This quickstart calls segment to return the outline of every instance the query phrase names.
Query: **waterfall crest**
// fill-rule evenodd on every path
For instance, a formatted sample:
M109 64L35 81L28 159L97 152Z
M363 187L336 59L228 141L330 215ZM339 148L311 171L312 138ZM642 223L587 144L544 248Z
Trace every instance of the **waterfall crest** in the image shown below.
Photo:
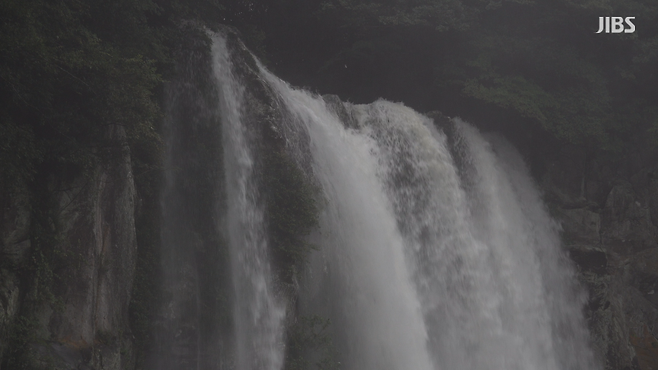
M458 119L450 120L449 136L429 118L403 105L382 100L368 105L353 105L292 88L255 62L250 82L234 71L233 50L222 33L212 35L212 81L217 92L216 116L220 116L223 178L216 186L226 199L217 201L216 233L226 240L231 284L229 315L233 326L217 342L223 357L211 364L197 361L197 369L287 369L287 328L297 315L317 315L331 320L329 331L341 369L386 370L503 370L589 370L600 369L588 344L589 339L581 309L587 298L575 280L575 273L560 246L559 227L551 218L521 156L504 138L483 135L474 127ZM305 267L285 283L277 273L268 228L268 210L259 191L258 157L262 148L244 114L263 109L264 104L245 92L255 79L272 98L267 109L276 110L279 118L256 124L269 125L281 138L288 156L318 188L318 228L307 238L316 248Z

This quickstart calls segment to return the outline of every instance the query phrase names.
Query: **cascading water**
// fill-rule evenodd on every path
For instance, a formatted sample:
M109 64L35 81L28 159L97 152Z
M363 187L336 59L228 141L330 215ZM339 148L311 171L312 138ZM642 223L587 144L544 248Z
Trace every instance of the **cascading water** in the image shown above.
M400 104L381 101L368 105L351 105L292 88L259 66L254 69L260 83L274 95L283 119L274 128L284 139L289 153L320 188L321 207L318 230L308 237L317 249L299 280L295 314L317 315L331 319L330 333L342 369L385 370L593 370L599 368L589 345L581 308L586 299L576 283L574 273L560 247L559 228L551 219L521 157L503 138L482 136L477 129L455 118L449 125L450 138L428 118ZM224 359L206 368L283 370L286 366L286 327L291 316L290 297L279 289L271 254L265 210L259 192L256 159L259 147L243 117L247 109L261 109L246 100L244 77L234 73L233 51L222 35L212 34L212 66L221 120L224 178L226 206L217 232L226 236L230 258L232 328L222 348Z
M280 369L283 364L283 320L285 316L285 308L279 298L275 296L272 285L272 276L268 254L268 244L264 221L263 206L258 199L258 190L254 180L254 161L248 131L242 121L243 106L242 101L243 88L232 72L232 65L225 38L214 34L212 43L213 66L216 81L220 87L223 141L226 175L227 202L227 226L232 264L234 292L235 348L235 365L237 369Z
M426 346L427 336L418 300L405 259L403 238L397 230L395 216L391 211L391 205L377 172L379 168L377 142L367 135L345 129L336 115L329 111L321 98L311 96L304 91L292 90L274 77L264 72L271 83L275 85L286 105L308 131L313 164L313 172L322 185L327 204L321 218L322 237L317 242L329 260L330 278L335 286L328 303L335 311L329 313L336 327L344 330L337 340L345 355L343 362L347 369L433 369Z

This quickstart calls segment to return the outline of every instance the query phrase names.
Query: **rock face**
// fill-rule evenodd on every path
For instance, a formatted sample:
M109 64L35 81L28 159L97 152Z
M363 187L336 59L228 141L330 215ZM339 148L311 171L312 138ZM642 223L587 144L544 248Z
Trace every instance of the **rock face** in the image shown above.
M540 176L548 204L555 217L561 221L565 244L579 271L581 280L589 291L589 303L586 311L592 336L592 344L600 358L605 358L605 370L645 370L658 369L658 236L658 183L653 175L650 159L623 160L612 166L613 161L588 158L583 151L575 148L564 147L546 163L545 169Z
M128 322L128 310L135 268L136 254L135 221L135 188L132 175L130 156L123 129L116 126L109 129L108 136L118 145L110 151L111 159L103 161L89 174L73 179L70 183L49 186L55 205L55 224L59 225L54 249L67 263L57 271L57 279L52 288L53 300L36 307L29 307L36 317L35 341L31 344L30 362L37 368L53 365L63 369L91 368L96 369L124 369L133 360L131 339ZM20 302L33 293L34 285L26 282L39 278L26 273L23 265L31 252L29 231L30 225L30 202L27 195L4 200L3 209L1 260L6 261L0 270L0 339L8 338L11 324L21 312ZM2 342L0 350L6 349Z
M17 192L13 194L0 194L0 238L0 293L0 362L7 349L10 331L20 307L19 290L20 283L17 272L24 261L30 248L29 231L30 218L29 205L29 195L25 192Z
M24 301L36 292L30 282L37 278L24 271L35 249L30 229L34 221L31 209L35 201L28 191L0 195L0 368L11 370L5 365L16 324L28 309L35 311L34 339L30 343L30 365L37 368L118 370L135 368L134 344L128 321L128 311L136 264L135 211L136 193L125 135L121 128L113 126L108 134L117 143L110 160L103 161L90 173L50 187L55 202L56 222L59 226L55 250L68 262L58 272L57 283L52 288L55 301L28 308ZM605 361L605 370L658 370L658 174L647 159L629 159L615 164L606 158L592 158L578 148L562 146L546 156L542 153L530 155L544 157L534 169L544 190L549 208L562 225L565 245L579 272L580 279L589 292L589 302L586 311L595 351ZM227 280L214 269L225 256L220 254L222 239L198 239L193 248L186 249L188 254L172 253L172 262L183 266L178 285L171 285L171 296L179 296L171 319L162 314L160 318L165 338L170 326L181 325L194 335L178 336L172 329L172 345L160 347L177 349L171 355L185 361L202 348L221 342L210 330L195 323L206 320L218 323L217 331L231 329L230 317L214 317L228 310L216 290L196 288L210 286L210 282L198 280L187 272L192 267L207 271L208 280ZM175 136L182 148L198 146L199 156L183 158L178 165L185 170L175 184L193 199L190 208L172 207L172 222L186 227L181 237L194 234L209 235L213 209L202 189L219 191L211 186L222 173L208 171L207 150L213 147L209 128L200 124L218 119L202 116L210 108L198 105L201 100L191 99L180 103L180 119L190 117L189 111L196 111L195 131ZM275 110L276 102L267 88L248 72L249 58L244 56L242 72L251 82L250 98L255 102L248 118L254 123L281 120ZM280 149L282 140L273 133L264 146ZM445 116L433 112L431 116L443 129L450 129ZM205 187L188 180L198 173L207 175ZM198 94L205 93L206 74L200 74ZM327 96L327 104L343 106L337 97ZM199 137L207 137L207 145L199 145ZM204 303L204 310L196 310L197 301ZM356 124L352 117L344 116L349 125ZM200 299L187 291L201 291ZM221 162L220 153L214 153L217 163ZM152 350L158 358L163 353Z
M58 342L71 348L93 350L91 365L99 369L119 369L124 360L121 351L128 352L131 342L121 335L128 330L128 310L135 267L136 244L135 237L135 192L130 161L130 155L125 144L116 154L118 160L101 166L90 180L78 179L74 190L62 192L59 198L59 203L63 225L63 250L79 263L75 266L71 266L57 295L63 298L64 309L60 312L54 311L49 317L48 326L51 336ZM125 139L123 132L117 128L112 134Z
M220 333L229 332L232 328L229 302L230 292L229 266L225 240L220 228L225 207L223 157L220 111L218 107L219 95L212 78L212 59L208 36L191 24L190 30L176 55L176 77L167 84L165 90L165 119L163 133L165 144L164 167L177 170L167 171L160 200L161 210L161 259L162 273L158 280L161 285L163 300L156 309L153 340L146 346L146 369L208 369L217 368L228 345Z

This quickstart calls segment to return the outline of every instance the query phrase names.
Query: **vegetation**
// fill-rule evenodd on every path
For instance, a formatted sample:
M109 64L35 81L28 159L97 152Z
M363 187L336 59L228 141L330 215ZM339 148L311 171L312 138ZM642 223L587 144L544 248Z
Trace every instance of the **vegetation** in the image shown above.
M159 37L146 24L143 17L153 4L148 1L143 2L21 1L8 0L1 3L2 24L0 28L0 94L4 103L0 109L0 164L3 169L2 183L9 187L22 181L30 181L40 166L56 173L70 173L90 168L107 143L107 126L122 125L134 142L155 134L155 124L158 119L158 108L152 94L161 81L161 76L156 70L157 63L164 63L166 58L157 42Z
M658 143L658 2L651 0L106 0L2 0L0 8L0 192L10 194L18 188L30 189L32 222L30 232L32 248L24 271L31 296L22 298L25 307L45 302L57 306L53 287L74 258L56 251L58 231L51 185L90 174L99 162L114 160L111 149L123 144L111 139L109 127L122 126L127 134L137 188L142 200L142 213L137 217L138 265L131 311L131 325L140 351L146 346L158 292L156 286L159 234L159 185L161 181L160 101L164 82L173 77L175 47L182 38L181 20L192 19L208 25L229 24L239 29L248 44L276 73L293 83L357 102L369 102L379 97L401 101L421 111L439 110L476 121L510 126L516 130L533 131L562 142L615 154L639 144ZM276 142L263 161L269 231L281 265L288 267L283 278L288 281L303 264L312 247L303 238L318 223L315 188ZM11 336L13 351L5 362L16 366L36 324L25 308ZM635 34L596 34L599 16L635 16ZM313 343L326 326L311 318L291 338L290 359L304 352L296 341ZM291 360L291 368L308 368L309 364L300 360ZM213 261L225 257L199 255ZM207 241L209 247L222 241ZM199 224L200 232L210 226Z
M0 185L5 189L32 181L41 167L53 173L74 173L89 167L104 152L108 125L122 125L128 132L132 149L158 151L157 127L161 116L157 98L164 78L171 74L172 45L178 40L176 22L185 18L198 18L210 24L227 23L239 28L255 51L259 49L272 68L293 82L357 101L369 101L381 95L426 110L437 109L452 114L506 118L515 117L567 141L610 149L619 148L635 132L658 134L658 82L658 5L650 0L607 1L549 0L420 0L408 1L376 0L139 0L107 1L62 0L52 2L7 0L0 3L0 94L4 103L0 108ZM595 34L599 16L634 15L637 31L632 34Z
M476 0L470 1L448 0L387 1L383 0L246 1L252 6L232 19L243 30L259 28L265 36L261 41L271 68L287 80L358 102L369 102L381 96L393 100L401 100L421 111L440 110L450 115L458 115L477 121L491 121L495 124L509 125L509 121L518 122L516 128L542 131L561 141L612 152L622 151L636 135L657 138L658 108L655 103L658 99L658 4L650 0L596 1L561 0ZM636 32L631 34L595 34L600 16L635 16Z
M87 1L69 0L47 1L34 0L22 1L8 0L0 2L0 169L0 193L11 194L19 188L29 189L31 221L29 235L31 246L25 265L18 267L21 280L21 311L9 334L9 348L2 361L3 367L20 369L32 366L30 343L48 338L38 338L35 314L46 305L56 310L61 308L62 302L57 296L58 285L78 262L79 257L65 254L58 246L61 242L56 189L69 186L75 178L93 176L99 163L116 160L113 154L121 143L110 135L112 125L124 127L133 153L133 165L140 191L151 186L139 175L159 166L159 141L156 128L161 116L158 105L157 94L168 68L170 58L165 38L170 32L155 3L148 1ZM152 200L147 192L141 192L147 201Z

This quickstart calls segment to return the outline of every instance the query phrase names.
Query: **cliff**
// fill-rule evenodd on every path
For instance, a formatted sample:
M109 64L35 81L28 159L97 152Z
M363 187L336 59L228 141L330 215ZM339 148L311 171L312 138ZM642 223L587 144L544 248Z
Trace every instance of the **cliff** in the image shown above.
M137 262L136 219L138 215L137 199L126 135L120 127L114 125L106 133L114 144L106 156L85 173L63 178L45 177L36 187L0 194L0 362L5 370L27 365L40 368L119 370L135 368L137 355L128 313ZM581 148L564 144L556 144L541 150L526 152L553 215L562 225L564 243L590 296L586 311L594 349L600 358L605 358L605 370L647 370L658 367L658 187L652 157L638 154L617 161L603 155L593 156ZM286 113L254 72L253 59L242 49L242 65L237 72L254 87L248 97L253 107L247 118L251 127L257 129L263 151L260 168L270 169L262 180L271 193L265 194L270 212L279 212L282 217L270 217L275 220L299 217L314 210L294 208L294 198L305 185L291 180L299 177L284 155L283 142L275 129ZM204 224L216 210L202 195L220 191L211 186L221 175L217 166L203 185L203 192L190 184L188 176L181 176L176 184L185 190L198 206L184 212L175 212L170 225L188 223L185 234L199 235L215 226ZM201 318L216 317L224 328L230 327L225 305L220 294L211 290L215 281L193 281L194 289L203 291L204 310L180 315L176 319L194 321L191 331L202 332ZM184 158L178 165L190 173L210 173L202 149L213 150L216 127L199 127L197 131L177 136L181 147L197 147L199 157ZM173 262L211 271L222 256L222 239L200 238L195 255L174 254ZM307 247L295 239L290 244L298 249L279 246L275 255L278 265L295 265ZM190 110L197 110L198 120L216 121L217 117L201 117L209 107L199 108L193 100L183 103L177 119L185 121ZM312 224L290 231L272 221L270 233L280 232L279 240L286 240L288 232L296 237L305 235ZM220 340L205 332L199 345L178 338L177 347L209 346ZM291 286L295 281L292 269L279 269L280 279ZM182 296L180 307L196 307L197 296ZM290 169L281 180L272 169ZM336 97L327 97L329 104L341 105ZM221 154L213 152L213 163L219 163ZM198 146L198 138L209 140L202 146ZM520 146L532 146L521 139Z
M646 147L641 145L625 154L613 158L602 155L589 155L581 148L563 144L550 154L544 152L541 166L537 170L549 207L563 227L563 241L578 269L580 278L589 291L589 302L586 310L594 348L605 361L605 370L650 370L658 367L658 331L656 325L658 317L658 227L658 184L654 176L655 162Z
M135 212L136 195L131 166L131 159L123 129L115 126L108 129L107 135L114 145L108 152L109 156L103 159L89 171L66 180L50 177L39 191L4 194L2 198L2 244L0 248L0 258L3 262L0 271L0 317L2 368L13 369L25 367L71 369L128 369L133 360L132 339L128 322L128 311L136 263ZM50 224L51 230L44 229L42 223Z

